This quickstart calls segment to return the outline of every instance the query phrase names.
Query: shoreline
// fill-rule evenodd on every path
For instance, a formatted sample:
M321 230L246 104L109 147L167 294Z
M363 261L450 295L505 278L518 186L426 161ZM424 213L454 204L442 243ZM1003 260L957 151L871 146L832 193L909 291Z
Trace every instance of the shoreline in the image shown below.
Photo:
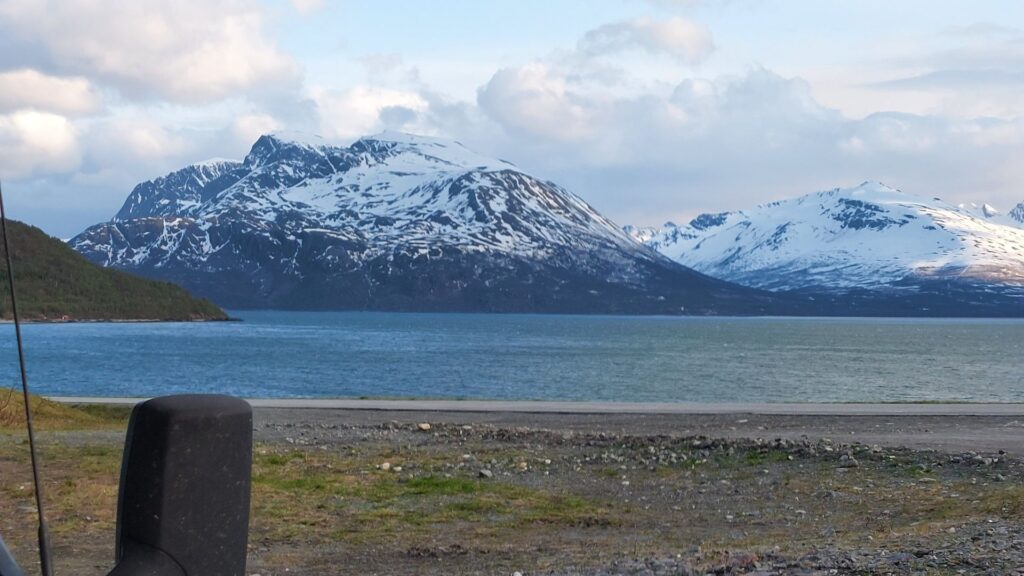
M185 319L71 319L67 320L57 319L21 319L20 323L24 325L31 324L54 325L77 324L145 324L168 323L205 323L228 322L242 322L243 320L239 318L227 317L229 318L207 318ZM0 325L9 325L14 324L14 321L9 319L0 319Z
M534 414L576 414L583 415L606 414L641 415L721 415L740 414L794 416L997 416L1024 417L1024 403L820 403L654 403L542 401L468 400L443 400L435 399L411 400L321 398L256 398L247 400L255 409L340 410L387 412L511 413ZM92 404L133 405L147 398L109 397L45 396L50 400L67 404Z

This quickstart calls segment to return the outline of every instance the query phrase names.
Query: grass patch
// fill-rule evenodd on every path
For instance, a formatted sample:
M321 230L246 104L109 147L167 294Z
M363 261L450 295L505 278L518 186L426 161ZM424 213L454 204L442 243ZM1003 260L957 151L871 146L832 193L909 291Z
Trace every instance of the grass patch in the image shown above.
M332 454L303 450L263 453L258 449L254 469L254 518L259 518L257 529L279 537L301 533L307 538L326 540L340 538L367 542L374 538L401 535L405 538L414 538L439 525L470 523L481 529L514 529L526 524L585 525L608 525L608 510L591 501L499 479L480 479L466 475L444 475L422 471L415 475L367 469L367 462L379 460L365 455ZM409 455L404 464L424 466Z
M761 466L772 463L780 463L789 461L790 455L788 452L780 450L770 450L766 451L751 451L746 453L744 460L748 466Z
M95 406L85 407L66 405L34 395L30 395L34 423L39 430L65 430L112 429L126 425L130 408ZM25 414L23 396L20 392L10 389L1 389L0 394L0 430L25 430Z

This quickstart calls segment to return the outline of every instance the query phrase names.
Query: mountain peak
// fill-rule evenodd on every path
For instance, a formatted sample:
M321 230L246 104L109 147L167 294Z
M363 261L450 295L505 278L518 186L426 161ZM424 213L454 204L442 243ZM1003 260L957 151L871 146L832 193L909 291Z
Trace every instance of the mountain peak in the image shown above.
M1024 202L1022 202L1009 212L1009 217L1019 224L1024 225Z
M910 194L871 180L851 188L840 188L762 205L751 210L698 217L685 228L663 230L645 243L679 262L714 277L768 290L812 290L891 289L934 280L983 284L994 288L1018 290L1024 285L1024 259L1015 247L1024 244L1024 232L987 205L955 205Z
M348 149L358 154L363 154L378 162L386 161L397 165L406 164L430 166L440 170L471 170L483 172L491 172L505 170L519 170L509 162L479 154L457 141L438 137L425 136L393 131L386 131L375 135L360 138ZM396 158L404 155L406 158Z
M839 188L835 189L838 194L845 197L881 203L914 201L912 202L926 202L925 198L917 196L889 186L879 181L873 181L869 180L864 182L857 186L850 188Z
M454 145L465 148L460 142L442 138L389 130L375 134L362 137L357 141L368 141L419 146L440 146L445 147Z
M318 134L288 130L281 130L265 134L259 139L269 139L284 145L292 145L313 148L320 148L338 145L329 141Z
M126 220L156 213L186 213L204 200L203 191L209 189L213 182L242 167L242 161L220 158L213 158L195 163L157 178L140 183L135 187L114 219L116 221Z

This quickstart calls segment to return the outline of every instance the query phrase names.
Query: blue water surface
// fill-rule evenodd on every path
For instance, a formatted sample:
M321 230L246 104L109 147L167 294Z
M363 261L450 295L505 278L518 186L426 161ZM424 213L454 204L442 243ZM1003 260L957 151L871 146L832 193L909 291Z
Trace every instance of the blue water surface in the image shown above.
M233 311L243 322L208 323L28 325L24 328L30 382L36 392L53 395L138 397L183 392L219 392L251 397L384 397L699 402L991 401L1024 403L1024 320L974 320L699 318L452 314L330 313ZM15 385L18 377L12 325L0 327L0 384Z

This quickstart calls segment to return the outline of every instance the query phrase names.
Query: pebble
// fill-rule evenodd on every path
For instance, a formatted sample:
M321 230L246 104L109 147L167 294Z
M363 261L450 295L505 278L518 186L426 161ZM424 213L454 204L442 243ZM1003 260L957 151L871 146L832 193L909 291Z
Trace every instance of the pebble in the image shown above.
M420 431L424 431L424 432L432 430L431 429L431 425L428 423L421 423L417 426Z
M491 470L485 469L481 469L478 474L480 478L489 479L493 477L493 473Z

